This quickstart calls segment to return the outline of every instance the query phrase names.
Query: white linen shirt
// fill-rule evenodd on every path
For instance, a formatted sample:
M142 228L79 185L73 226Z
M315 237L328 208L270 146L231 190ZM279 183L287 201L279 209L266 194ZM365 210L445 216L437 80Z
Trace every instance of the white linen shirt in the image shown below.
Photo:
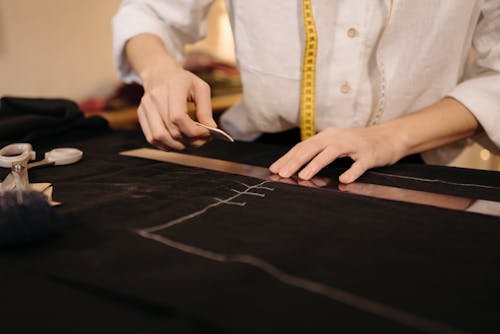
M483 144L496 151L500 145L500 0L395 0L391 14L389 0L311 0L318 33L318 47L316 89L316 130L320 131L328 127L364 127L399 117L435 103L447 96L457 99L473 113L484 129ZM221 119L224 128L239 140L253 140L263 132L277 132L299 126L300 89L301 69L304 39L302 20L302 0L225 0L234 35L237 60L244 88L242 101L225 112ZM124 57L124 47L127 40L140 33L153 33L161 38L168 52L181 63L184 58L184 45L202 39L206 32L206 16L212 0L125 0L113 20L115 62L124 81L140 81ZM458 154L463 145L454 144L423 154L427 162L446 163Z

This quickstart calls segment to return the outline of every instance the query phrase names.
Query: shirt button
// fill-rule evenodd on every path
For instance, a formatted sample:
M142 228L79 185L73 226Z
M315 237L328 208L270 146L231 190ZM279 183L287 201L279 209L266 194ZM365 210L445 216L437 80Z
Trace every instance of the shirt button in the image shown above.
M353 38L357 36L358 34L358 30L353 27L352 27L347 30L347 36L351 38Z
M346 94L350 92L351 91L351 87L346 81L345 83L341 85L340 89L341 93Z

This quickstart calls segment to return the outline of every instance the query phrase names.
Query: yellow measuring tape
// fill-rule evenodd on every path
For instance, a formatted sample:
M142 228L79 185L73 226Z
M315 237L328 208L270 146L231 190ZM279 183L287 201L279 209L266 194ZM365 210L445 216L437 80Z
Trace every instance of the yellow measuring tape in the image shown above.
M316 64L318 40L312 9L311 0L303 0L303 16L305 36L305 44L303 60L301 86L300 118L301 140L304 140L314 135L315 135L315 91Z
M318 37L313 14L311 0L303 0L303 21L305 36L305 44L302 69L301 88L300 115L301 140L304 140L315 135L315 89L316 65L318 41ZM384 33L388 26L392 16L394 0L389 0L389 7L388 16L384 26L382 34Z

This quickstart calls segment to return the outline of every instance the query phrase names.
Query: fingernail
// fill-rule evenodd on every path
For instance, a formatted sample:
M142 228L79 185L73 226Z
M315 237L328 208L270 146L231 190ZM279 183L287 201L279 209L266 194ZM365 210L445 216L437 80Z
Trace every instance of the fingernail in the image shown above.
M288 178L289 176L289 171L287 169L283 169L281 170L280 170L278 174L282 177L284 178Z
M344 175L340 177L339 180L340 182L344 183L348 184L346 183L350 183L352 182L352 178L349 174L349 176L346 176Z
M299 174L299 178L305 180L306 180L310 179L311 175L310 176L311 172L309 171L301 171Z

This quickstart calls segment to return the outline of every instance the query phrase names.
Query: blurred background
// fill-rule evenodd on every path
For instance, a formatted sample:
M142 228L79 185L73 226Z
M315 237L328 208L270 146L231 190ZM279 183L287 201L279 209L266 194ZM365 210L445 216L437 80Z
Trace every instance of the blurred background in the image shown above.
M112 63L111 20L118 8L121 0L0 0L0 96L7 95L29 97L61 97L73 100L92 109L93 102L97 103L96 110L103 106L98 103L117 93L121 83ZM215 0L209 14L208 36L205 40L187 47L188 54L196 55L192 58L197 62L202 55L217 64L211 68L222 69L223 80L219 74L214 80L230 87L228 92L233 95L239 87L231 69L234 65L234 50L229 22L225 10L223 0ZM500 157L492 155L488 150L474 145L455 160L451 165L475 168L500 170ZM233 103L235 99L224 100L224 104ZM133 118L129 118L128 122L133 122Z

